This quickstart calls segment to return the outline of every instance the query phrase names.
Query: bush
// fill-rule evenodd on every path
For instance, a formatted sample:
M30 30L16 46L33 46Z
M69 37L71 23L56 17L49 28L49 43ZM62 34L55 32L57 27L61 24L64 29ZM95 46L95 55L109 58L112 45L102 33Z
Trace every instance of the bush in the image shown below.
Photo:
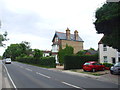
M64 61L64 68L65 70L70 69L81 69L84 63L88 61L98 61L98 57L94 55L85 55L81 56L65 56Z
M66 48L62 49L59 50L58 55L59 59L58 57L59 61L59 63L62 64L64 64L64 57L67 55L73 55L74 49L72 46L68 46L66 43Z
M102 64L106 66L104 67L109 67L109 68L114 65L110 63L104 63Z
M36 61L36 58L29 56L26 56L22 57L17 57L16 60L17 61L24 63L33 64L47 67L55 68L56 67L55 58L54 57L50 57L38 58ZM37 60L37 64L36 62Z

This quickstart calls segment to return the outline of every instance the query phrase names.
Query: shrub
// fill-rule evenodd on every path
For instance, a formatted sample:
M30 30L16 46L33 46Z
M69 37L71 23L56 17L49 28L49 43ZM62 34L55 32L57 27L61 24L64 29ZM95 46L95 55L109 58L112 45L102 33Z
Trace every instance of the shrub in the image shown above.
M62 49L60 49L58 53L59 61L60 64L64 64L64 57L67 55L73 55L74 49L72 46L68 46L66 43L66 48Z
M36 59L36 58L29 56L25 56L23 57L17 57L16 60L17 61L25 63L38 65L43 66L52 67L50 68L55 68L56 67L55 58L53 57L47 57L37 58L37 60ZM37 63L35 62L37 61Z
M109 68L114 65L110 63L104 63L102 64L106 66L104 67L109 67Z
M65 56L64 61L64 67L65 71L67 69L81 69L83 64L88 61L98 61L98 57L94 55L85 55L81 56Z

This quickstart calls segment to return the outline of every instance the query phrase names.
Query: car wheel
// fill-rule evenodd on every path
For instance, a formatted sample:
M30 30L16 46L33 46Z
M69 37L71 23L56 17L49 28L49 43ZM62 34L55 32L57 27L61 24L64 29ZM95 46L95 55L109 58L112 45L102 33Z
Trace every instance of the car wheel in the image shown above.
M92 71L93 72L97 71L93 68Z
M110 71L111 74L113 74L113 71Z
M86 71L84 68L83 71Z
M102 68L102 71L106 70L104 69L106 68Z

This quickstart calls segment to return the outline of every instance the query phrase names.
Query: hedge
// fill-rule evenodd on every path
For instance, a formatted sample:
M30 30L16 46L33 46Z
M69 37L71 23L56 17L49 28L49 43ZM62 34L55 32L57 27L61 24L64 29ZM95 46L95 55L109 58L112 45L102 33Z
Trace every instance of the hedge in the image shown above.
M110 63L104 63L102 64L106 66L104 67L109 67L109 68L114 65Z
M65 56L64 61L64 68L65 70L72 69L81 69L84 63L88 61L97 61L98 63L98 57L94 55L85 55L83 56Z
M17 56L16 61L24 63L32 64L42 66L53 68L57 67L56 66L55 59L54 57L45 57L36 59L33 57L18 57ZM37 64L36 62L37 60Z

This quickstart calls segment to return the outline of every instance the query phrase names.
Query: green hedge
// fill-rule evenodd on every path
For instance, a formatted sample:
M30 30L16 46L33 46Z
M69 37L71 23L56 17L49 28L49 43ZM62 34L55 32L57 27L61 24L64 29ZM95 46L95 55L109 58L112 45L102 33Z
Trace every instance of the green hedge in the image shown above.
M103 63L102 64L106 66L104 67L109 67L109 68L114 65L110 63Z
M98 57L94 55L86 55L82 56L65 56L64 61L64 68L65 70L72 69L81 69L84 63L88 61L98 61Z
M36 59L33 57L29 57L31 56L27 57L17 57L16 60L17 61L24 63L33 64L41 66L50 67L51 68L55 68L56 67L55 58L53 57L45 57Z

